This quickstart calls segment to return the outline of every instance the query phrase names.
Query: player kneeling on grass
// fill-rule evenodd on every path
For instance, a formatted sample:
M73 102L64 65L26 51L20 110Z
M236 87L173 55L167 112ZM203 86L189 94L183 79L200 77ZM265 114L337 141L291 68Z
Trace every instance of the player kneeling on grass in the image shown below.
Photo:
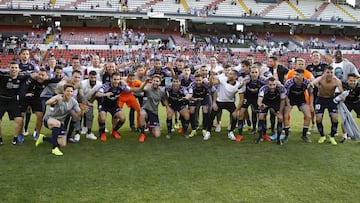
M166 97L165 89L159 87L161 80L161 76L156 74L151 77L151 85L146 86L149 82L149 78L144 82L141 87L137 88L132 88L131 91L135 92L139 92L144 91L144 102L140 114L140 122L141 128L140 126L141 133L139 137L139 142L145 142L146 136L144 132L145 128L146 122L150 122L150 129L153 135L158 139L161 135L160 126L158 114L158 106L161 101L166 108L166 110L168 113L170 108Z
M259 144L262 139L269 142L271 141L270 137L266 135L266 130L265 121L267 112L270 110L270 113L274 114L277 118L277 144L281 144L280 135L281 137L282 127L283 115L284 111L286 95L286 90L283 85L279 84L278 83L275 78L272 77L268 79L268 84L260 88L257 102L259 107L259 113L258 132L259 136L254 143Z
M310 143L312 141L308 138L307 134L311 119L311 113L313 106L313 88L309 87L310 81L304 78L304 69L296 69L294 74L294 78L292 78L286 81L285 85L284 85L287 91L287 96L285 109L285 113L284 118L288 118L292 109L292 107L296 105L300 111L304 114L305 118L303 126L302 138L306 143ZM288 142L289 130L289 119L284 119L284 123L285 137L284 142ZM310 105L307 104L305 98L305 92L309 94L310 98ZM280 143L281 145L281 140Z
M46 106L51 106L49 110L44 117L44 126L52 131L52 137L47 137L42 134L39 135L38 139L35 144L36 147L44 141L50 142L53 146L52 150L52 154L59 156L63 155L59 148L61 146L66 146L66 129L64 125L65 118L70 114L75 115L78 117L82 116L87 109L87 106L84 104L80 104L73 97L74 86L65 83L64 88L64 95L57 95L46 101Z
M170 108L168 108L167 115L167 125L168 133L166 137L169 139L171 138L172 122L172 118L176 111L180 113L180 120L181 120L184 131L184 137L188 139L188 129L190 117L189 111L186 107L186 101L190 99L191 96L186 89L186 88L180 85L180 81L178 77L174 76L172 79L172 84L167 87L166 88L166 92L169 105Z

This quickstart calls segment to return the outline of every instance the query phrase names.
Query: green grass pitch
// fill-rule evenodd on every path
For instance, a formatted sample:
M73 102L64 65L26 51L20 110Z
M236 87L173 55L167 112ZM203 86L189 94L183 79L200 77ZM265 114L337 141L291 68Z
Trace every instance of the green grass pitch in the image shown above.
M148 136L145 143L137 143L138 134L130 132L128 121L120 130L123 138L118 141L109 136L105 143L87 140L83 135L80 143L70 144L62 150L65 156L57 157L50 154L51 144L45 143L35 149L32 137L28 136L21 146L12 146L11 140L14 124L8 121L7 114L3 119L2 126L4 145L0 147L0 202L358 202L360 187L360 146L358 142L352 141L335 146L317 143L318 133L311 133L312 144L307 144L300 140L303 116L294 108L291 124L291 136L288 144L279 147L273 142L269 143L263 142L259 145L254 144L255 135L244 134L244 139L240 144L227 140L226 129L229 117L227 112L223 114L223 128L221 133L213 133L210 141L203 141L200 135L186 140L176 132L171 140L167 140L163 135L159 140ZM164 135L166 130L165 119L165 112L161 111L161 117ZM325 132L329 133L329 117L325 114ZM35 116L33 114L30 130L34 127ZM49 135L49 131L43 127L42 133ZM98 126L94 124L94 134ZM339 125L339 135L341 130Z

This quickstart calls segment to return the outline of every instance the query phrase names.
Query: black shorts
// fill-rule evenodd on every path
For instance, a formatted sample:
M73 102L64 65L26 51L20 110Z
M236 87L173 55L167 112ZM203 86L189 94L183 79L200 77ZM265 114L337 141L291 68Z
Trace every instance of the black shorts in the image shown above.
M41 98L39 97L25 97L20 101L21 111L22 112L26 112L28 107L29 106L30 106L33 112L41 112L43 111L41 102Z
M21 117L20 105L19 102L12 100L8 100L10 101L0 101L0 118L1 120L4 115L6 111L10 120L14 120L14 118L19 117Z
M263 109L265 110L260 110L259 108L258 112L261 114L267 114L270 109L270 112L276 115L277 113L280 109L280 103L276 104L267 105L267 108Z
M179 112L183 109L186 108L186 105L182 104L171 104L170 102L169 107L175 112Z
M244 99L244 102L241 108L246 109L251 105L252 105L252 108L256 110L258 109L258 107L257 100L253 99Z
M350 112L353 110L356 112L358 118L359 116L360 118L360 103L345 103L345 104Z
M290 105L293 106L297 106L300 111L301 111L301 107L305 105L307 105L306 101L290 101Z
M334 97L330 98L317 97L315 104L315 114L324 114L326 107L328 110L329 114L338 114L337 103L336 105L333 101Z
M216 111L222 111L220 110L225 109L226 109L231 115L234 111L235 113L236 107L234 102L220 102L216 101L217 107L218 105L218 110Z
M150 126L151 128L160 127L159 119L158 114L156 114L146 109L143 109L146 111L147 117L146 121L150 123Z
M210 100L209 96L206 96L203 100L194 102L190 101L189 103L189 107L195 107L206 106L210 106L211 101Z
M116 106L109 108L105 107L102 105L99 106L99 111L102 112L100 111L105 112L109 112L112 116L113 117L114 117L116 113L121 112L121 108L117 106Z

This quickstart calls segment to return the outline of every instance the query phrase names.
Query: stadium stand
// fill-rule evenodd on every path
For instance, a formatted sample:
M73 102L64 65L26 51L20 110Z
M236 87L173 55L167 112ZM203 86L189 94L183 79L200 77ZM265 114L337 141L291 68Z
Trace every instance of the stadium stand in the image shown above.
M78 10L93 10L110 11L114 11L118 6L115 5L115 7L111 6L111 7L108 5L106 1L88 0L83 2L82 2L78 4L77 5Z
M310 19L314 19L318 20L319 19L319 15L324 11L329 4L327 3L329 2L324 2L318 7L314 8L315 12L313 14L310 18Z
M49 4L49 0L38 0L34 1L22 0L13 0L8 3L12 3L13 8L16 9L35 9L37 5L38 10L39 9L42 9L47 8L48 4Z
M77 9L79 4L84 3L82 2L86 2L86 0L77 0L73 1L65 0L57 0L55 4L55 9L64 10L73 9ZM88 10L90 10L90 7L88 7Z
M218 7L218 11L217 9L216 15L223 16L242 16L245 11L238 3L235 5L233 5L231 4L232 0L225 0L217 5Z
M351 17L347 15L336 6L335 4L331 3L330 3L319 16L323 21L340 21L340 23L343 19L343 21L347 21L354 22L354 21Z
M151 7L157 3L163 1L161 0L153 0L149 1L137 0L130 0L132 1L128 1L127 6L128 4L128 11L130 11L145 12L150 11ZM173 12L174 14L176 11L174 7Z
M319 1L304 0L298 2L295 0L283 1L279 1L279 4L273 3L259 3L254 0L184 0L179 3L173 0L129 0L127 4L129 12L146 12L150 11L162 13L172 13L185 14L189 11L190 14L197 15L206 13L204 17L213 15L220 16L227 16L240 17L245 15L258 16L270 18L299 19L315 19L337 23L342 21L349 22L357 22L360 18L360 11L347 5L340 5ZM50 50L40 54L46 59L50 53L55 54L56 57L62 57L68 60L74 55L95 52L100 53L102 58L112 58L124 53L124 51L104 49L72 49L66 50L54 49L58 45L64 48L64 44L93 45L107 45L128 44L122 38L122 33L117 26L111 25L106 28L74 27L63 27L60 40L50 40L53 38L46 38L46 29L34 29L30 26L1 26L0 31L4 34L14 34L19 38L26 34L28 44L41 44L45 42L50 42ZM329 51L339 48L350 50L356 45L358 50L359 43L354 40L352 36L347 36L342 33L338 32L322 34L311 34L295 33L295 35L290 35L288 31L276 32L271 33L270 39L266 39L265 32L255 31L257 38L249 40L252 46L268 46L268 48L275 45L279 42L291 42L295 43L297 47L305 52L300 54L304 59L309 59L308 52L310 48L321 48ZM54 5L54 9L74 10L75 8L81 11L95 10L98 11L117 11L121 6L120 2L116 0L103 1L89 0L57 0ZM140 24L137 28L135 25L133 33L143 32L147 35L168 35L172 39L179 50L187 50L184 54L191 56L194 52L196 43L192 43L191 39L180 35L179 29L171 30L165 28L161 29L143 28ZM11 3L14 9L34 9L34 5L38 5L38 9L51 9L52 7L48 0L36 0L32 1L22 0L5 0L0 2L0 8L7 8ZM229 33L212 33L212 32L204 34L192 33L191 36L196 36L203 46L206 40L200 39L216 34L219 39L225 37L229 40L232 30L229 29ZM2 67L6 66L9 60L15 58L14 53L3 53L0 65ZM283 56L279 57L281 62L288 63L289 59L299 54L290 51ZM360 59L355 55L350 54L345 56L353 61L358 67L360 64ZM265 61L266 57L263 52L256 52L255 55L261 61ZM251 52L238 52L234 51L232 54L237 57L242 57ZM216 50L220 47L227 48L230 43L222 44L215 44ZM110 33L117 33L118 39L110 38ZM167 50L160 53L172 54L175 52ZM205 56L212 53L204 51ZM226 55L225 53L219 57L221 58ZM335 41L330 40L335 37ZM329 56L325 59L330 60ZM134 51L133 55L138 52ZM134 40L131 44L135 44Z
M291 4L295 6L304 16L307 19L312 19L315 12L315 9L319 8L322 4L322 2L320 1L316 1L306 0L298 1L298 3L296 3L296 0L290 0Z
M159 2L152 6L154 12L172 13L174 13L174 11L180 14L185 14L186 12L182 4L175 3L175 1L173 0L162 0L164 1L159 1Z
M269 12L265 17L276 18L283 17L281 18L296 19L301 19L301 15L300 17L299 14L295 12L291 6L285 1L283 1L276 7Z
M245 11L247 10L248 15L250 11L251 8L252 15L257 14L259 15L257 16L267 16L265 15L277 6L277 4L267 3L258 3L254 0L242 0L238 2L242 2L245 4L239 4L244 6L242 6Z
M338 5L338 9L339 8L343 9L343 12L347 13L347 15L351 17L354 21L358 22L360 19L360 13L358 9L351 8L350 6L346 5Z

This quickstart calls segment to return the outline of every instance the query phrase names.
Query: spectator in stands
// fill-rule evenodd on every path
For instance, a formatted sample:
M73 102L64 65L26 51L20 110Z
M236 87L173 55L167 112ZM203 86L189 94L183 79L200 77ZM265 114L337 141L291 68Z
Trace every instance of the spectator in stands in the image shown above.
M330 38L330 42L335 44L336 42L336 36L334 35Z

